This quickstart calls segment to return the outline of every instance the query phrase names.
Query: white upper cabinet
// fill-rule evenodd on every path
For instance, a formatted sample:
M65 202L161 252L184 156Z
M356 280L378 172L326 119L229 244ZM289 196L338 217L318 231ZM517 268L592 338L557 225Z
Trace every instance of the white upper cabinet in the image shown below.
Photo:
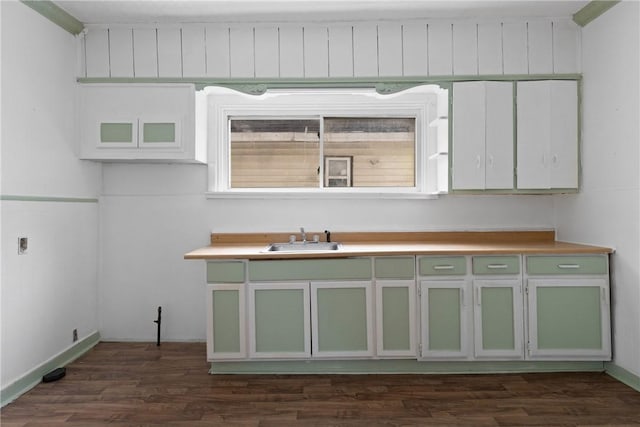
M491 82L479 81L454 83L453 88L453 97L452 190L513 189L513 82Z
M202 102L204 98L197 96L192 84L88 84L79 86L80 107L79 112L80 158L94 160L149 160L187 162L206 162L206 141L202 132L196 132L196 101Z
M517 188L524 190L557 189L578 189L578 89L576 81L526 81L517 83Z

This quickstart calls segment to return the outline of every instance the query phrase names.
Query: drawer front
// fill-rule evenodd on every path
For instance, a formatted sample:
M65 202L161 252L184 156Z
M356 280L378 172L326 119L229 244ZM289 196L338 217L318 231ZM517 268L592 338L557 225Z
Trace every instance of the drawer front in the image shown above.
M473 256L472 263L473 274L478 275L511 275L520 273L520 257L516 255L512 256Z
M452 257L421 257L419 260L419 274L423 276L463 275L466 275L466 258L463 256L454 256Z
M374 261L375 277L379 279L415 279L415 257L377 257Z
M608 274L608 268L607 257L604 255L588 255L586 256L531 256L527 257L527 273L530 275L569 275L592 274Z
M250 281L269 281L292 280L370 280L372 275L371 258L353 258L349 259L296 260L249 261L249 275Z
M207 283L243 283L245 280L245 263L241 261L227 261L223 262L207 262Z

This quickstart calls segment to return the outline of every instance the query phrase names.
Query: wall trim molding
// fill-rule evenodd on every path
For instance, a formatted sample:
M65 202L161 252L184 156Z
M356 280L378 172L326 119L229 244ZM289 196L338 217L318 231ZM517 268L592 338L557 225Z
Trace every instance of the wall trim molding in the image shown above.
M3 407L31 389L41 382L43 375L59 367L62 367L70 363L86 353L100 342L100 335L97 330L83 339L75 343L69 347L33 369L1 390L0 406Z
M638 376L612 362L605 362L605 371L608 375L640 392L640 376Z
M621 1L619 0L595 0L590 2L580 10L573 15L573 21L578 25L582 27L586 26L588 24L603 14L608 10Z
M375 88L381 94L390 94L416 86L432 84L447 88L454 82L491 80L496 81L563 80L582 80L582 74L526 74L508 75L501 74L497 75L441 76L430 76L359 78L315 78L311 79L299 78L243 79L221 78L123 78L113 78L97 77L89 78L81 77L77 78L77 83L88 84L128 84L189 83L195 85L197 91L207 86L218 86L225 87L249 94L258 95L265 93L269 89L340 88Z
M43 16L73 35L76 35L80 33L84 30L84 24L71 15L63 9L58 6L51 1L47 0L21 0L22 3L39 13Z
M0 195L0 201L10 201L33 202L52 202L75 203L98 203L100 199L96 198L88 198L66 197L42 196L35 196L13 195Z

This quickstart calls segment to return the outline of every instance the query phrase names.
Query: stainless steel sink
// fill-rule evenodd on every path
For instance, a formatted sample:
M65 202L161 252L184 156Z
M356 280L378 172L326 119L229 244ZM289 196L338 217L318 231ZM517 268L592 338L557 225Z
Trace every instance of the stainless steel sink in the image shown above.
M335 251L340 249L340 244L335 242L318 242L308 241L306 242L282 243L275 243L268 245L264 252L272 252L276 251L281 252L302 252L325 251Z

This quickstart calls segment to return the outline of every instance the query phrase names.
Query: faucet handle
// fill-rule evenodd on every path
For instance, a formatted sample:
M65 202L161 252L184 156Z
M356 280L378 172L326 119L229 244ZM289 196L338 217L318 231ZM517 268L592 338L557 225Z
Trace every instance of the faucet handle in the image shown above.
M295 243L296 237L295 235L290 235L289 238L289 243Z

